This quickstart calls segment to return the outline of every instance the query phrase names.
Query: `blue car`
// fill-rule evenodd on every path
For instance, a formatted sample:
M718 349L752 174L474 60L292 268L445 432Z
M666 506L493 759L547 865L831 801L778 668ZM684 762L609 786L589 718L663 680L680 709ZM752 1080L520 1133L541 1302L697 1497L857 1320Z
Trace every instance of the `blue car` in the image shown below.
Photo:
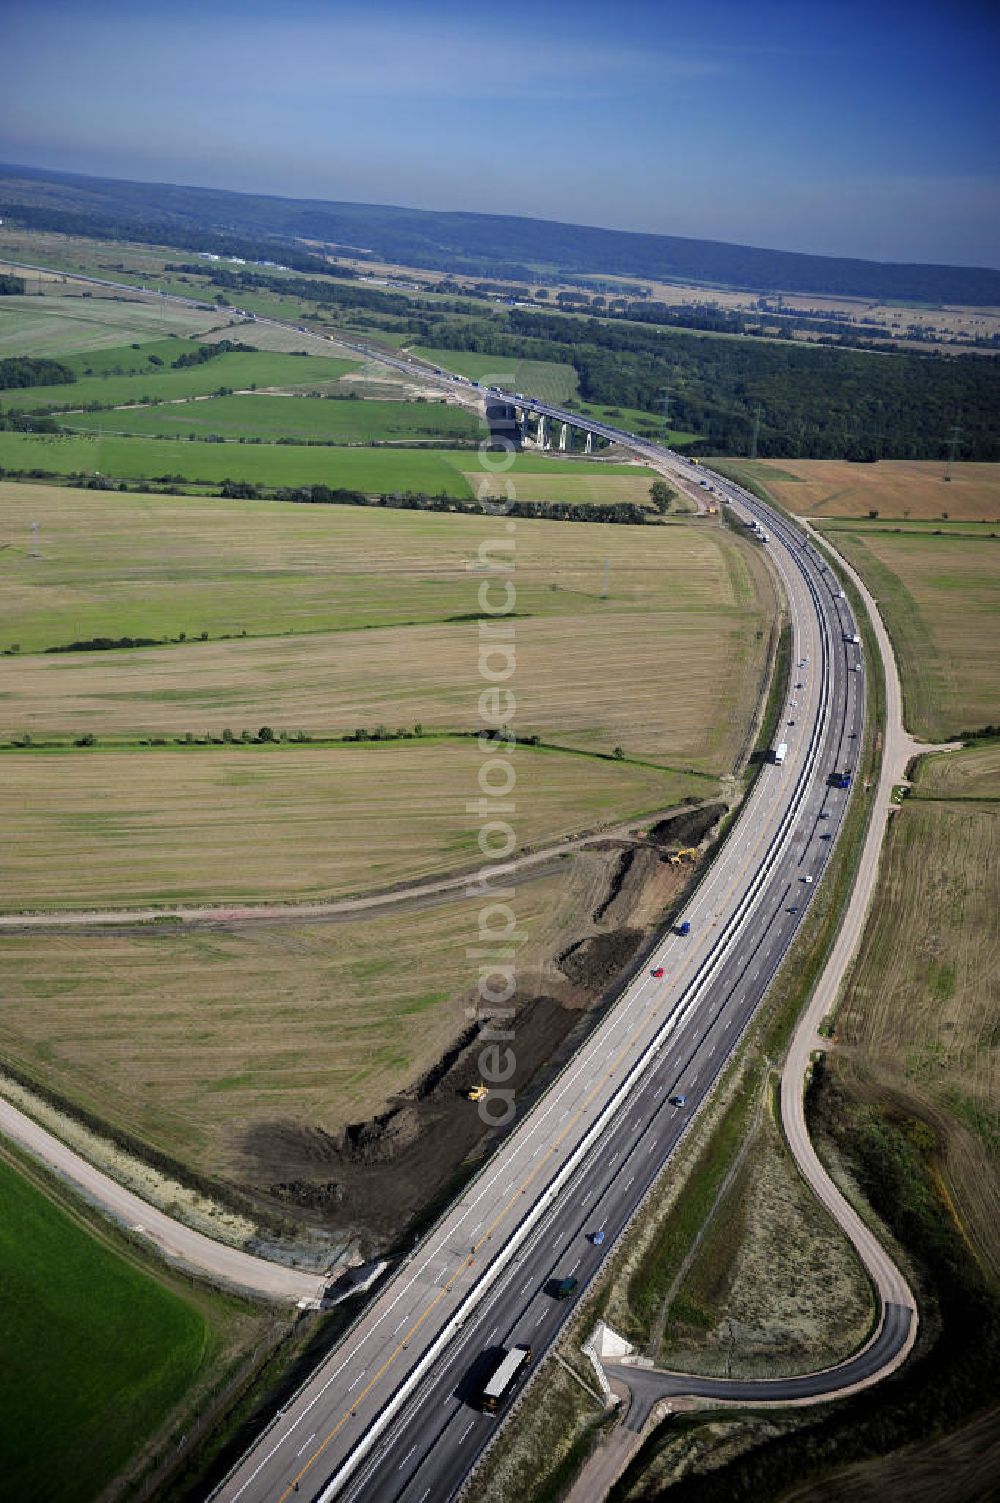
M671 1104L679 1108L686 1106L686 1095L682 1094L676 1094L669 1098Z
M605 1232L601 1227L592 1234L591 1238L592 1244L596 1247L602 1246L605 1239Z

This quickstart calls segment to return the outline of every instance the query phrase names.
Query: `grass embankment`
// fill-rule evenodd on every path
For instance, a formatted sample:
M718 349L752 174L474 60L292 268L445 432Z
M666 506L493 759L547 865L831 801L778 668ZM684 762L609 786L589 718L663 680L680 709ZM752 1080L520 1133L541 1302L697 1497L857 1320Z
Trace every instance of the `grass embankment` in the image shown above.
M176 1277L140 1261L109 1229L88 1225L75 1210L54 1200L44 1179L0 1156L0 1327L3 1361L0 1365L0 1451L3 1457L3 1494L10 1499L44 1498L55 1503L91 1503L127 1467L155 1454L155 1436L197 1386L201 1386L231 1358L233 1336L262 1324L234 1302L184 1288Z
M82 414L66 418L63 425L79 432L110 431L141 435L202 439L211 434L227 439L257 439L265 443L281 439L334 444L368 444L421 439L480 441L483 435L483 423L471 411L441 402L369 401L349 399L288 398L256 393L187 401L99 414Z

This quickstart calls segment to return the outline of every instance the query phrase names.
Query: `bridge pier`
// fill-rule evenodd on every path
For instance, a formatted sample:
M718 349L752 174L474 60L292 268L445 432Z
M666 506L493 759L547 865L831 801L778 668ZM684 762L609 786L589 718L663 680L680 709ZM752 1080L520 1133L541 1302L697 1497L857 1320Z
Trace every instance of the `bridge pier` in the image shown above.
M559 438L559 450L564 452L567 448L567 441L569 430L569 425L565 423L561 423Z
M587 430L585 439L584 454L591 454L593 451L593 444L594 436L592 430Z
M549 445L548 437L547 420L543 413L538 420L537 441L539 449L546 449Z

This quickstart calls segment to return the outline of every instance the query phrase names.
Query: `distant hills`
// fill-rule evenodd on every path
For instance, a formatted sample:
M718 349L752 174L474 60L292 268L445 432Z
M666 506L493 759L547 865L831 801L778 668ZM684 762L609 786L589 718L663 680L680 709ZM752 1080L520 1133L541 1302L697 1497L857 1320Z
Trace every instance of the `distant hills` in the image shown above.
M618 276L684 281L756 291L841 295L873 300L1000 306L1000 270L888 263L811 255L703 240L606 229L512 216L418 210L390 206L289 198L103 178L14 166L0 166L0 215L30 227L203 249L272 254L282 248L282 259L305 269L311 260L304 246L290 256L294 242L309 239L383 259L447 272L528 280L573 276Z

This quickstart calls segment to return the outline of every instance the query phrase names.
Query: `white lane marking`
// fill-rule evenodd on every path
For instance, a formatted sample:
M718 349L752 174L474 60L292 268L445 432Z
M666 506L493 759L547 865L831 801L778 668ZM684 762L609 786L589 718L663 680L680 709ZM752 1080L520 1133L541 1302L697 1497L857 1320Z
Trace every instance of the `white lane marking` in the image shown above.
M303 1443L303 1444L297 1452L296 1457L301 1456L310 1443L315 1439L316 1432L313 1432Z
M494 1326L494 1327L488 1334L485 1338L485 1341L488 1343L496 1333L498 1329L498 1326Z
M462 1433L457 1443L462 1444L473 1428L474 1422L470 1421L466 1428ZM424 1494L425 1499L428 1495L430 1490L428 1488L428 1492Z
M545 1317L547 1312L543 1309L535 1322L536 1327L541 1324Z
M357 1376L352 1384L348 1388L347 1392L351 1392L360 1382L368 1369L362 1369Z
M402 1471L417 1448L415 1443L407 1453L397 1470Z
M579 1267L581 1260L579 1257L576 1262L572 1266L568 1273L572 1274Z

